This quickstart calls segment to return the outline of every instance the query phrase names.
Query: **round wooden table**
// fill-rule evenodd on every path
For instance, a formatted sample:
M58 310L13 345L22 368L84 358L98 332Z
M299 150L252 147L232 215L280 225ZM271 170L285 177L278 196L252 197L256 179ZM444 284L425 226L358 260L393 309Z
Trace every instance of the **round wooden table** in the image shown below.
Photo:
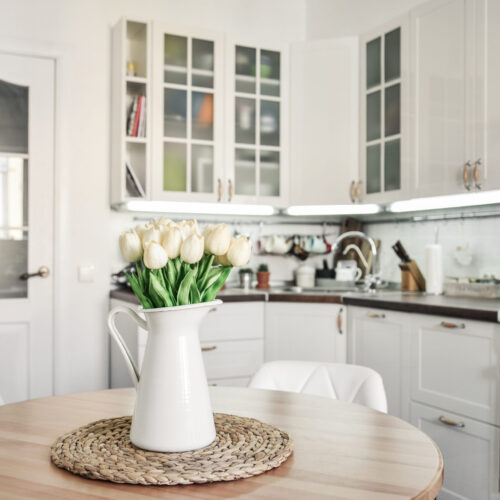
M148 497L176 499L217 499L221 498L294 499L338 498L347 499L434 499L442 487L443 465L441 453L433 441L418 429L403 421L361 406L314 396L242 388L212 387L211 392L214 411L253 417L284 429L294 438L295 452L281 467L257 476L233 482L169 487L122 485L85 479L55 467L49 459L49 448L58 436L94 420L132 414L135 393L133 389L120 389L45 398L0 407L0 495L3 500L13 498L130 499Z

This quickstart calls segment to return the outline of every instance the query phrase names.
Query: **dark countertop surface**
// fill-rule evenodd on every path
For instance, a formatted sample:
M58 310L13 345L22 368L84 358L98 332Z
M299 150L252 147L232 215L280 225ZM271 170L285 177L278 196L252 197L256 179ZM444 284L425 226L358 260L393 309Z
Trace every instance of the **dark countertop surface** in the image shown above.
M326 303L344 304L405 312L412 312L494 322L500 322L500 300L427 295L425 293L413 292L389 291L380 290L375 293L331 292L293 292L280 289L271 289L267 291L251 290L246 293L242 289L231 288L222 291L217 297L226 302L241 302L258 301L281 302ZM138 304L138 300L131 291L123 290L111 290L110 297Z

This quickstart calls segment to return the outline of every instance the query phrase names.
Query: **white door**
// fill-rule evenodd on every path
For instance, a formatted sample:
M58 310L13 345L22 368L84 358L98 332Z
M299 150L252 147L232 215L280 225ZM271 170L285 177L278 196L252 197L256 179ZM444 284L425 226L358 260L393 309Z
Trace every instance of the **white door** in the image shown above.
M469 74L473 60L473 44L470 36L473 20L470 10L471 0L438 0L419 7L411 12L411 28L412 100L414 124L412 132L412 144L411 161L416 163L412 169L414 176L412 186L414 196L428 196L467 191L463 185L471 180L474 159L473 146L473 135L468 127L472 120L470 79ZM469 178L464 183L464 168Z
M0 395L7 403L32 398L51 395L53 391L53 280L51 275L53 252L53 181L54 141L54 82L55 62L49 59L0 54L0 329ZM25 273L36 273L44 265L50 274L44 278L38 276L23 280L19 277Z
M358 181L358 40L354 37L338 39L302 42L293 45L291 51L291 112L290 205L317 204L347 204L352 202L350 194L352 183Z

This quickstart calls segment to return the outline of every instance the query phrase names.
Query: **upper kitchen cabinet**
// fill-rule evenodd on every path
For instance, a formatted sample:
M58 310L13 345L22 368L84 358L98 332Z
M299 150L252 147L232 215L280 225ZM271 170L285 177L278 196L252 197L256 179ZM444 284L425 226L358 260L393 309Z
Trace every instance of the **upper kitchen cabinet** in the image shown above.
M291 48L291 145L290 204L295 205L318 204L346 204L356 200L358 194L354 192L358 184L358 38L342 38L340 39L294 43Z
M408 18L404 17L360 37L360 76L359 80L360 96L360 162L360 185L353 185L353 191L362 201L384 203L404 198L408 194L409 150L409 67L409 25Z
M224 75L224 57L223 36L210 31L181 29L155 21L153 28L153 89L154 109L152 114L153 138L152 200L180 200L216 202L221 201L223 177L223 135L224 101L223 87Z
M224 201L244 203L262 203L284 206L288 200L288 172L289 168L288 149L288 85L289 81L288 58L288 47L281 45L271 44L259 45L228 40L226 47L226 160L224 182Z
M151 135L150 131L151 67L151 27L149 22L122 18L114 27L112 33L112 48L113 52L112 71L112 115L111 200L112 204L138 198L150 198L150 187L149 183Z
M495 54L500 50L500 36L497 29L500 18L500 7L496 1L476 0L434 0L411 11L412 109L413 127L412 138L411 164L413 196L425 196L497 188L500 184L500 170L496 166L500 160L500 97L498 93L500 74Z

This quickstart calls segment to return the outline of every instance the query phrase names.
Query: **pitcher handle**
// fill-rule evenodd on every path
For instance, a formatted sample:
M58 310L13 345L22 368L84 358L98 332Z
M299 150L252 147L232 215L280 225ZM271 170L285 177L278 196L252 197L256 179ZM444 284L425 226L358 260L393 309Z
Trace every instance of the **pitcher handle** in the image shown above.
M142 318L131 308L124 306L116 306L109 312L108 319L108 324L110 335L116 343L125 361L126 365L135 387L137 387L139 380L139 371L127 346L117 328L115 322L115 316L119 313L125 313L135 321L140 328L147 329L147 322Z

